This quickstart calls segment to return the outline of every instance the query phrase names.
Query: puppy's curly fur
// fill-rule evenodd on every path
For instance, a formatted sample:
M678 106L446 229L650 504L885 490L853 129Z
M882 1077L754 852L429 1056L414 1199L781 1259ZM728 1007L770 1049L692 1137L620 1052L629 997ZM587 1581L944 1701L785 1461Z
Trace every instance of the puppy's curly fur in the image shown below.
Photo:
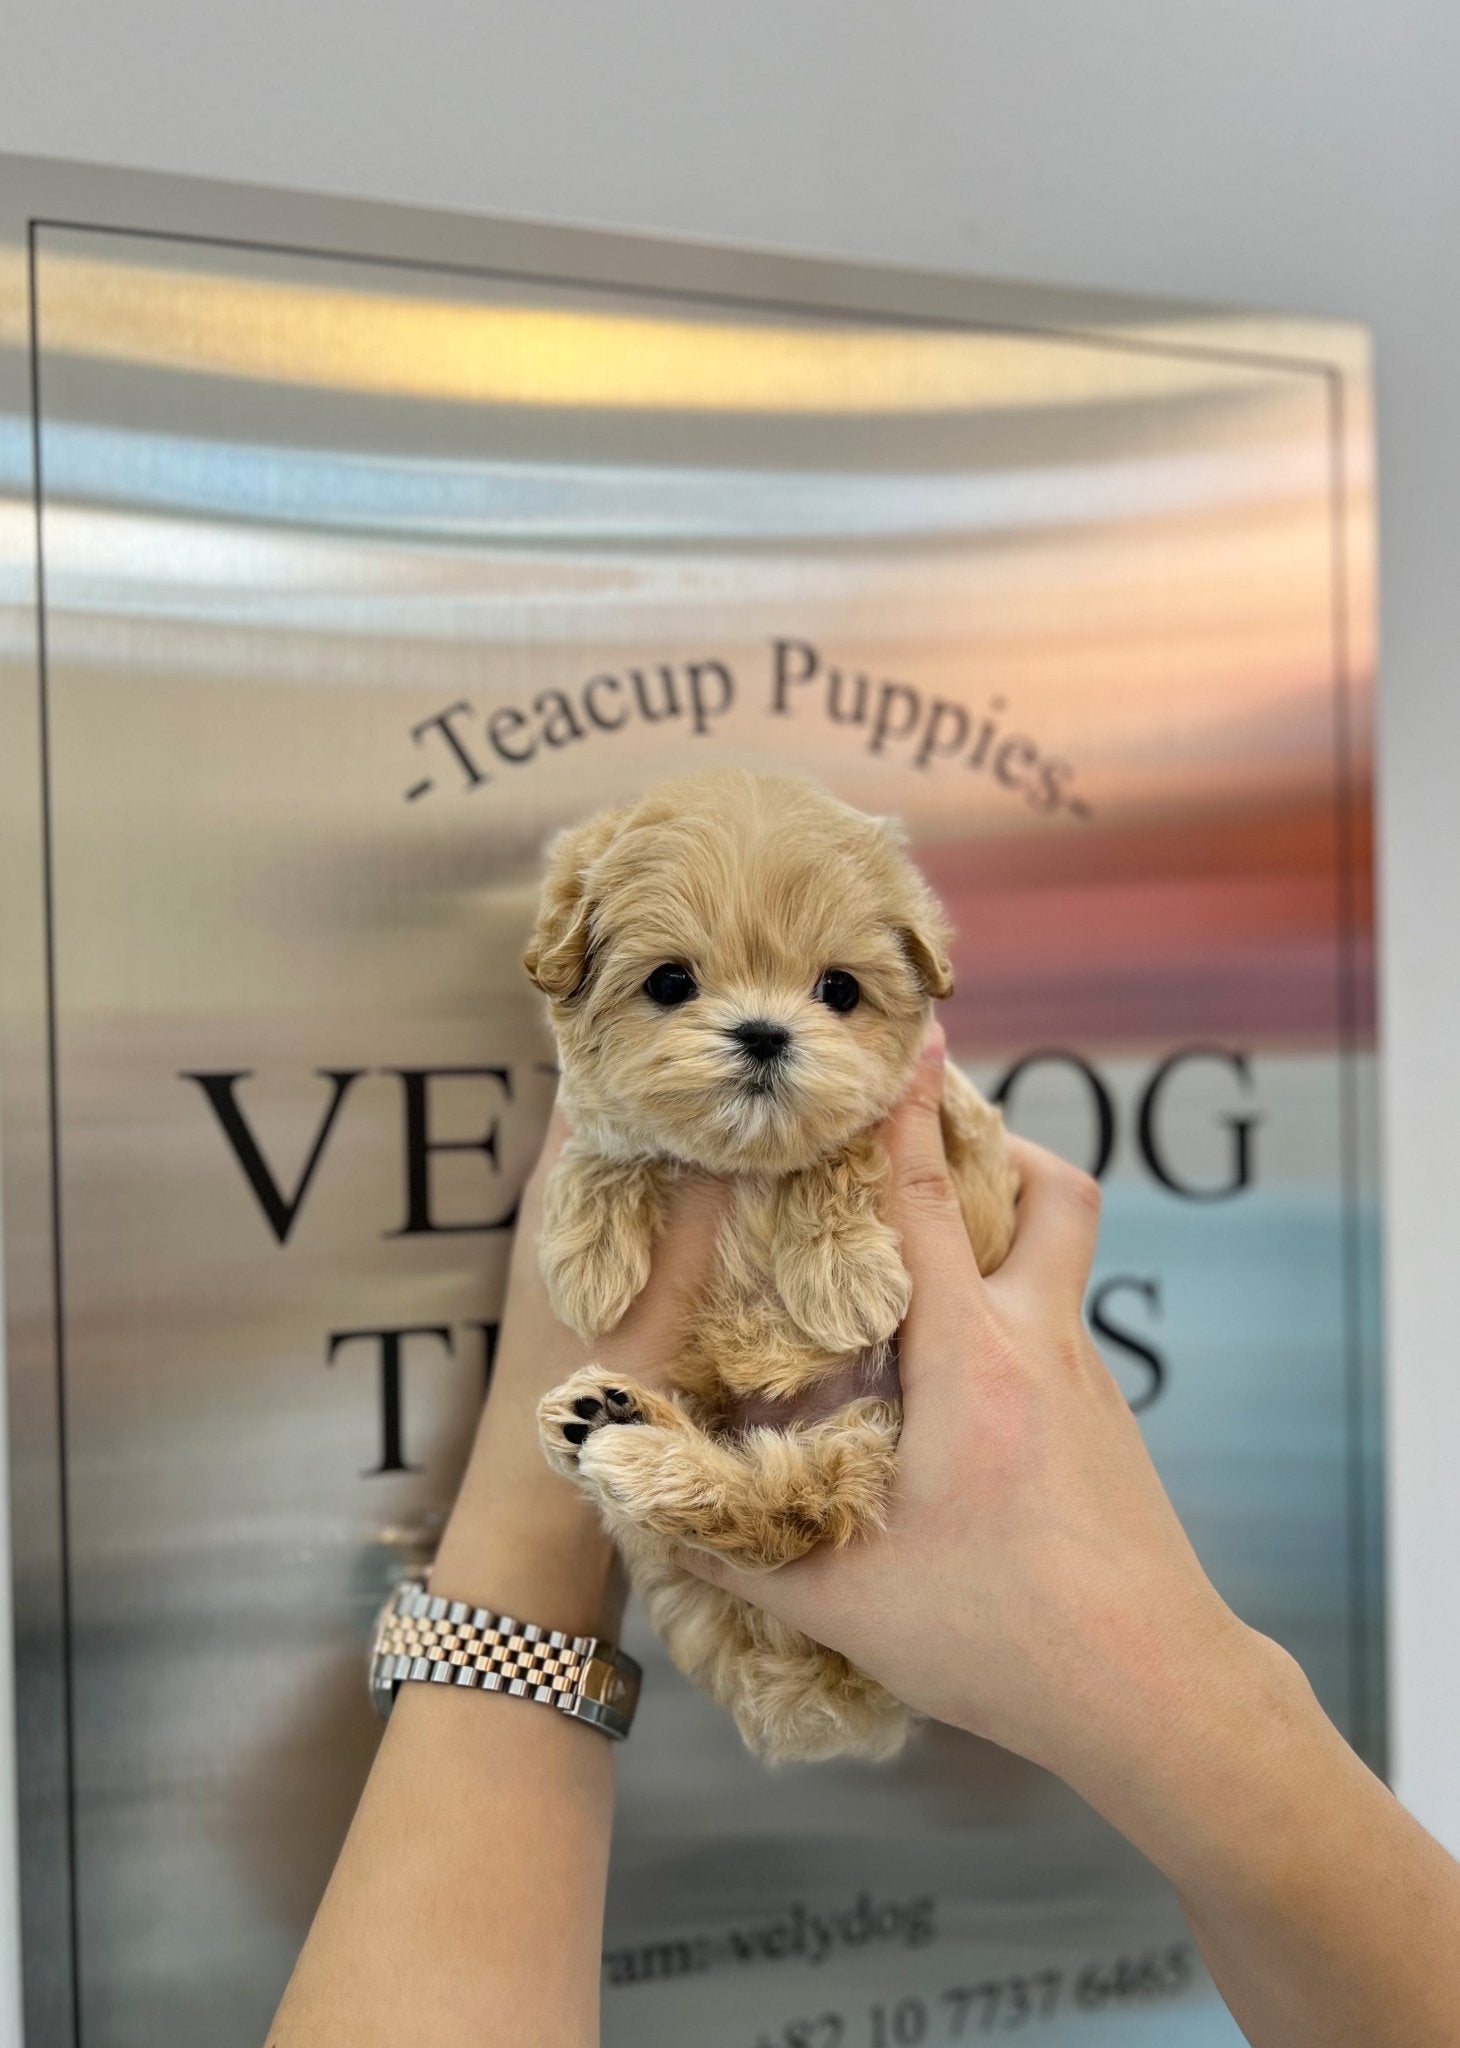
M884 1522L900 1425L895 1339L911 1294L896 1234L883 1215L887 1161L875 1128L908 1087L935 1000L952 991L945 915L908 857L900 826L862 814L806 783L736 769L678 779L564 834L554 845L526 969L549 1000L572 1135L547 1185L540 1260L556 1313L588 1340L614 1327L644 1284L672 1181L690 1167L732 1176L732 1199L667 1392L653 1392L591 1366L545 1397L538 1414L545 1455L596 1499L675 1663L733 1714L749 1747L770 1760L892 1755L904 1741L912 1715L882 1686L782 1622L685 1572L674 1557L687 1546L715 1552L746 1568L773 1569L821 1543L844 1544ZM1012 1238L1016 1184L997 1112L950 1066L941 1113L949 1164L981 1270L999 1264Z

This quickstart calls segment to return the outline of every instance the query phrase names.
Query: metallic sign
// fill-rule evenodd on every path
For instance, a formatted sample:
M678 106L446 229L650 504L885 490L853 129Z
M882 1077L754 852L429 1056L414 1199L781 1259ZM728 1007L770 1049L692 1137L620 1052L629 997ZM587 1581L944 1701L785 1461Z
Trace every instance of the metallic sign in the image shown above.
M351 1811L376 1736L361 1676L369 1617L403 1553L428 1540L455 1483L489 1370L513 1207L551 1098L551 1042L518 960L549 831L692 761L790 765L871 810L900 813L959 930L950 1045L1022 1128L1098 1169L1109 1205L1088 1311L1204 1559L1239 1611L1292 1646L1349 1736L1380 1760L1370 898L1371 473L1366 345L1353 329L688 250L17 164L0 267L3 489L4 1181L28 2006L34 2044L241 2048L260 2039ZM605 2040L666 2048L890 2048L1024 2030L1048 2043L1235 2042L1163 1883L1059 1785L983 1745L932 1729L891 1769L831 1765L768 1776L639 1631L647 1698L624 1759L605 1961Z

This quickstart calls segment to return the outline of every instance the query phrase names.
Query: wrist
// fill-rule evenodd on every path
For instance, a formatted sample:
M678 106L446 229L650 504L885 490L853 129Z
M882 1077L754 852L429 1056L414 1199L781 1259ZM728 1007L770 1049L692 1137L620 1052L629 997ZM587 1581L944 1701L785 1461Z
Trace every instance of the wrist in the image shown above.
M625 1589L616 1554L595 1508L575 1488L549 1471L507 1472L473 1461L443 1533L432 1569L432 1591L571 1633L616 1636L622 1620Z
M1136 1678L1130 1689L1122 1738L1099 1756L1075 1787L1180 1889L1257 1876L1264 1854L1281 1863L1291 1839L1312 1831L1312 1805L1302 1773L1315 1754L1348 1747L1327 1719L1300 1667L1278 1644L1228 1614L1226 1626L1212 1632L1198 1656Z

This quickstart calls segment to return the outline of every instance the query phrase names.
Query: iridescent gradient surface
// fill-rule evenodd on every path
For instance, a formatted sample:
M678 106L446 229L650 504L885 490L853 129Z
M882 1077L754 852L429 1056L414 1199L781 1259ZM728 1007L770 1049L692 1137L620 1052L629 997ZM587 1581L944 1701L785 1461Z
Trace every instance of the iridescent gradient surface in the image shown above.
M374 1745L361 1663L370 1616L402 1553L450 1499L483 1385L480 1330L499 1305L510 1212L550 1103L550 1042L518 960L550 831L691 762L744 761L812 774L860 806L901 815L958 928L952 1050L992 1090L1035 1053L1008 1096L1012 1123L1090 1162L1108 1133L1107 1212L1091 1307L1202 1557L1240 1611L1296 1648L1341 1725L1379 1755L1372 1311L1375 1219L1362 1172L1373 1036L1367 696L1373 659L1367 386L1248 321L1047 335L529 284L57 227L35 244L43 570L80 2004L86 2048L261 2039ZM1076 2004L1078 1972L1183 1940L1176 1903L1137 1858L1057 1785L978 1744L929 1730L896 1767L765 1774L640 1634L649 1676L639 1728L623 1756L604 2039L620 2048L752 2048L800 2016L839 2013L846 2048L869 2048L874 2004L915 1995L949 2028L948 1988L1054 1970L1063 1987L1041 2041L1235 2043L1199 1972L1170 2000ZM358 1073L281 1245L192 1074L228 1074L279 1187L296 1187L338 1072ZM11 1003L5 1167L18 1202L51 1176L40 1012ZM496 1143L429 1161L435 1233L407 1233L405 1069L468 1069L431 1083L432 1138ZM849 1937L815 1960L804 1917L850 1912L926 1899L930 1934ZM331 1332L438 1325L407 1348L393 1471L374 1353ZM615 715L668 666L679 711L596 726L584 686L612 675ZM0 422L4 492L18 506L30 487L30 422ZM734 697L695 730L686 675L718 663ZM14 1355L48 1360L40 1309L12 1285ZM12 823L10 872L40 875ZM0 345L30 346L18 311Z

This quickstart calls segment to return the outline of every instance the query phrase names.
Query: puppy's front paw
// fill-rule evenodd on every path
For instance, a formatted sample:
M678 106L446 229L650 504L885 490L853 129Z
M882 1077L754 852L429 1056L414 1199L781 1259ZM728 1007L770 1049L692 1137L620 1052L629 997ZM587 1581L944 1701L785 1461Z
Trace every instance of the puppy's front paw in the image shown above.
M540 1439L549 1463L564 1474L577 1475L580 1449L595 1432L608 1426L642 1424L647 1418L637 1390L617 1384L601 1368L588 1367L545 1396L538 1409Z
M558 1253L545 1242L540 1246L540 1266L554 1314L587 1343L615 1328L648 1279L648 1253L637 1256L637 1248L611 1238L604 1249L574 1249Z
M817 1345L840 1356L889 1340L905 1317L911 1296L911 1281L902 1264L894 1238L881 1232L860 1240L832 1236L801 1245L777 1264L776 1279L785 1307L800 1329Z

